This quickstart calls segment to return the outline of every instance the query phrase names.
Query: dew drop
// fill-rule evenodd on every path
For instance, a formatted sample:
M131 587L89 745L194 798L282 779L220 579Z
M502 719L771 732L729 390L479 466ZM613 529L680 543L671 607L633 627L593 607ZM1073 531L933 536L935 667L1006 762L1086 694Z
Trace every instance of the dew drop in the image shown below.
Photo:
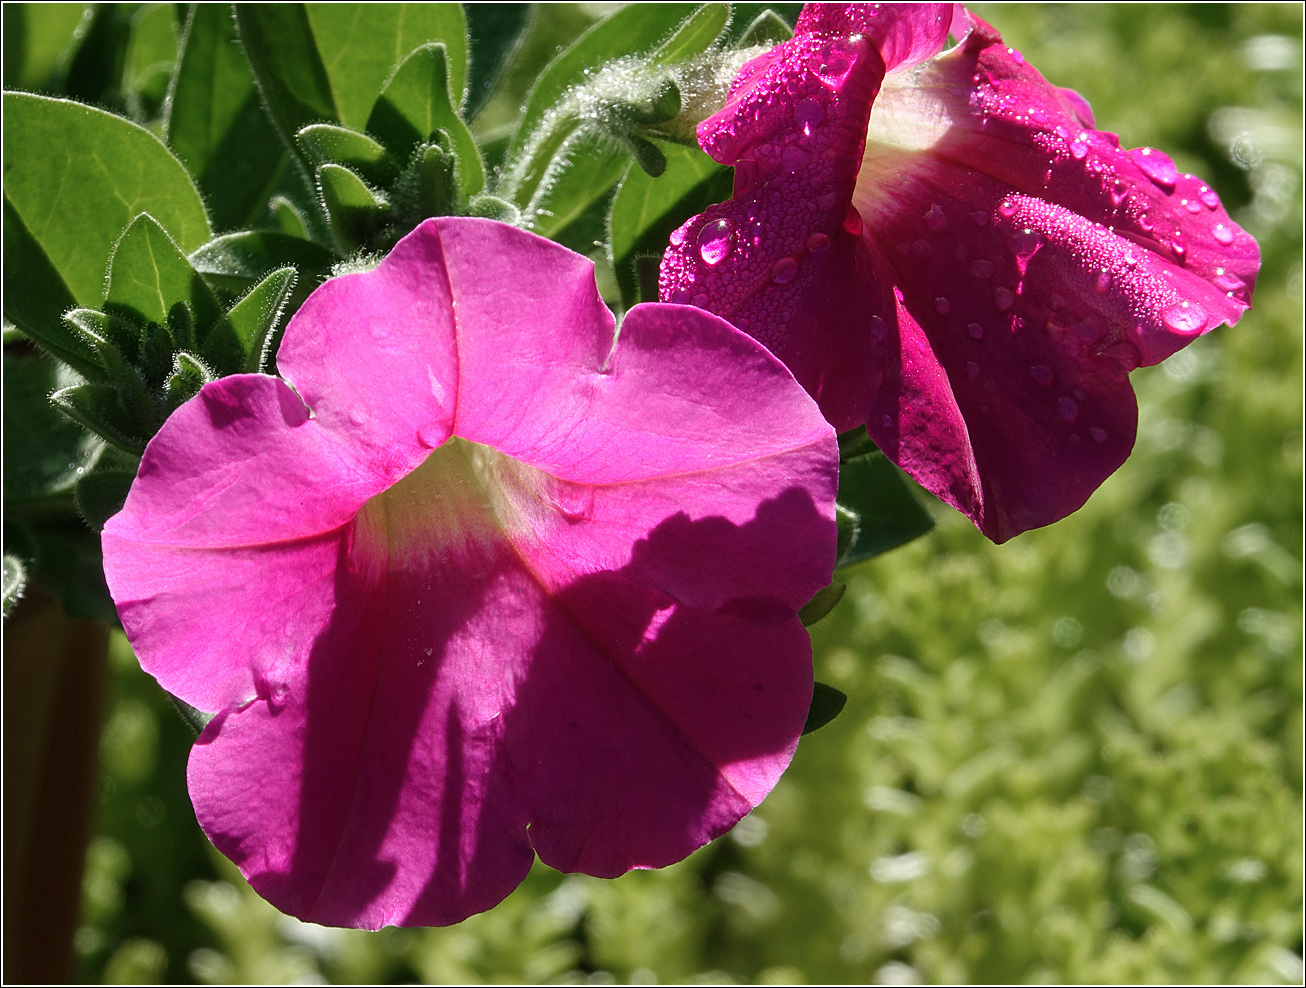
M951 309L951 302L945 297L935 297L933 304L936 313L943 315L947 314Z
M1073 142L1070 147L1070 151L1073 158L1077 160L1083 160L1087 155L1088 151L1088 147L1082 137Z
M844 218L842 225L844 230L848 233L855 236L862 232L863 222L861 217L855 206L850 205L847 213Z
M1057 405L1057 410L1059 418L1064 422L1068 424L1072 424L1076 421L1079 409L1078 404L1075 399L1067 395L1060 398Z
M434 449L440 446L446 437L443 430L439 426L431 425L424 425L418 428L417 438L420 444L424 447L430 449Z
M1217 268L1215 278L1212 280L1216 287L1225 292L1238 292L1246 289L1246 284L1241 278L1227 271L1223 268Z
M1171 330L1178 333L1189 334L1200 332L1205 327L1207 315L1202 306L1195 302L1185 301L1165 311L1162 317L1163 323Z
M1015 298L1014 292L1010 289L1004 286L1000 286L994 290L994 301L997 308L1001 311L1007 311L1013 306Z
M1116 181L1108 191L1113 206L1118 207L1124 200L1127 196L1127 190L1122 183Z
M1198 194L1200 199L1208 208L1213 210L1219 207L1220 202L1218 194L1213 189L1203 185Z
M979 365L973 361L968 361L966 365L966 369L969 379L973 381L978 379L980 372Z
M823 211L831 209L835 204L838 198L835 193L828 193L816 199L816 204L819 209Z
M1228 227L1223 224L1216 224L1212 230L1212 235L1219 244L1226 246L1231 245L1234 239L1234 234Z
M971 339L980 340L983 338L984 332L983 326L977 322L971 322L966 326L966 330Z
M1122 341L1106 348L1103 355L1114 363L1126 373L1135 369L1141 364L1141 356L1138 350L1133 344L1126 341Z
M805 167L810 162L810 156L798 147L790 146L783 151L781 159L783 167L788 171L793 172L797 171Z
M976 278L987 279L993 276L994 270L994 266L992 262L986 259L980 258L971 262L969 269L971 275Z
M982 227L988 225L989 219L987 212L981 210L978 210L971 212L970 217L974 224Z
M354 409L349 412L348 419L354 426L363 426L368 420L368 416L366 412L360 409Z
M685 235L683 228L674 229L668 238L672 246L679 246L683 244Z
M949 227L949 221L943 209L937 204L933 204L927 212L924 218L927 228L932 232L938 234L942 233Z
M870 328L872 339L876 343L883 343L887 337L887 326L884 320L878 315L873 315L870 320Z
M911 249L913 255L919 259L923 259L929 257L932 252L930 244L923 239L919 239L912 244Z
M1124 258L1125 265L1129 268L1135 268L1139 262L1137 257L1132 254L1127 254Z
M1038 383L1045 386L1050 386L1054 378L1054 373L1052 369L1045 365L1035 365L1030 368L1030 376Z
M884 415L881 421L882 427L886 429L891 429L893 425L893 418L889 415Z
M818 62L815 67L816 73L823 83L833 89L839 88L850 71L851 63L845 52L836 49L830 53L829 57Z
M693 296L692 300L692 304L696 307L703 309L707 308L710 301L709 296L705 293L698 293Z
M1088 429L1089 434L1096 443L1102 444L1107 441L1108 435L1106 431L1100 427L1093 426Z
M1002 200L998 207L998 212L1003 216L1008 218L1012 216L1016 213L1016 205L1010 198Z
M829 236L819 232L810 234L805 245L807 250L811 253L822 253L829 249L831 241Z
M1099 293L1105 294L1110 288L1112 281L1112 277L1109 271L1102 270L1095 276L1094 286L1095 290Z
M1154 148L1144 147L1129 151L1129 156L1139 168L1154 184L1165 189L1172 189L1180 176L1172 160L1164 153Z
M1022 54L1017 50L1013 48L1008 48L1007 50L1013 61L1018 65L1025 65L1025 60Z
M1182 199L1180 203L1189 213L1194 214L1201 212L1202 208L1201 204L1196 200Z
M800 124L812 125L819 124L825 117L825 108L819 101L811 97L807 97L798 101L794 111L795 118Z
M771 269L771 279L773 283L782 285L790 283L796 278L799 271L799 262L791 257L784 257L777 261Z
M704 263L713 266L719 263L727 257L733 248L734 230L734 222L727 218L722 218L706 224L700 231L697 240L699 254Z
M1186 256L1187 248L1177 232L1170 240L1170 248L1177 261L1182 264Z
M1147 233L1151 233L1154 229L1154 224L1148 213L1141 213L1137 219L1137 223L1140 229Z

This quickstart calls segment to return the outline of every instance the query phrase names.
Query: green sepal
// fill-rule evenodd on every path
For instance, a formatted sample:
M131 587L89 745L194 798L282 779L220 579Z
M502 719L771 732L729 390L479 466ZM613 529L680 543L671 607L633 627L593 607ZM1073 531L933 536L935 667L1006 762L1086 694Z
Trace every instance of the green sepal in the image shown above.
M117 388L126 411L137 423L151 423L155 417L154 404L136 366L125 361L119 348L90 327L95 321L104 329L118 321L113 317L87 310L76 310L79 316L76 324L80 332L96 349L107 372L104 382ZM87 317L87 313L102 317L94 321Z
M74 333L94 351L102 372L111 369L104 355L102 348L107 345L113 348L122 360L133 361L139 356L141 340L138 330L120 318L96 309L78 308L66 312L62 318L70 332Z
M173 355L179 345L166 326L153 323L144 327L140 359L137 363L147 384L152 387L161 387L172 368Z
M199 710L177 697L169 693L165 693L182 720L190 727L196 738L216 715Z
M112 470L102 469L81 478L75 489L75 499L78 512L91 530L97 532L102 531L106 521L122 509L136 473L124 470Z
M737 43L738 49L758 46L773 46L788 40L793 37L793 29L777 14L771 10L764 10L749 25L741 35Z
M817 592L809 602L801 608L798 615L803 625L809 627L826 617L842 599L846 591L846 585L836 580L826 587Z
M467 215L492 219L514 225L521 225L521 212L515 204L492 195L479 195L468 202Z
M243 231L216 238L191 254L190 261L210 283L230 298L232 303L246 295L251 288L274 271L287 266L294 266L300 276L292 296L291 313L329 272L336 258L331 251L316 242L276 231Z
M299 239L309 240L309 224L303 211L287 197L282 195L276 195L269 201L268 206L277 227L281 232Z
M161 225L148 214L142 213L129 224L116 245L110 261L108 284L102 307L106 313L146 323L168 324L179 337L178 345L188 345L191 335L203 339L203 334L222 319L223 310L212 290ZM177 303L182 303L188 311L185 322L171 312Z
M346 255L366 245L377 233L388 217L390 205L384 194L372 188L356 173L341 165L328 164L317 167L317 180L321 202L339 250Z
M113 445L131 454L139 455L143 450L154 429L142 430L125 408L118 389L110 385L97 383L88 383L64 388L50 395L50 402L65 415Z
M933 520L915 499L906 485L898 468L879 451L857 455L840 463L836 518L840 528L840 550L836 566L848 566L888 551L927 533L933 526ZM845 530L851 532L851 538L845 538Z
M196 395L203 386L218 377L204 360L192 353L182 350L174 354L173 369L164 386L165 398L169 413Z
M847 695L835 688L820 682L815 682L812 700L802 734L806 735L825 726L841 713L847 701Z
M28 580L27 570L23 560L6 551L3 555L2 581L1 586L3 594L3 616L8 617L12 609L21 598L26 588Z
M624 104L616 112L622 117L635 124L651 125L665 122L677 116L681 109L681 94L679 88L673 79L667 78L659 82L657 88L643 101Z
M628 139L631 152L636 162L648 175L654 178L660 177L667 169L667 159L661 150L649 140L638 136L633 136Z
M469 198L481 192L485 185L484 163L475 141L450 99L445 44L433 42L414 49L400 64L387 82L370 113L366 129L380 140L399 161L410 160L418 145L432 141L437 131L445 131L457 159L457 177L462 198Z
M427 217L449 215L458 212L457 159L438 144L424 144L417 148L410 163L393 189L397 211L405 226L414 226Z
M719 2L702 4L680 24L670 38L657 48L653 54L652 63L662 66L672 65L699 55L720 38L730 23L732 12L730 3Z
M399 164L385 147L367 135L345 127L332 124L312 124L301 129L296 135L296 140L309 161L315 166L330 163L348 166L371 184L386 186L393 182L400 172Z
M257 285L228 312L227 319L245 354L244 371L252 373L266 370L270 366L275 332L296 283L297 275L293 266L276 270Z

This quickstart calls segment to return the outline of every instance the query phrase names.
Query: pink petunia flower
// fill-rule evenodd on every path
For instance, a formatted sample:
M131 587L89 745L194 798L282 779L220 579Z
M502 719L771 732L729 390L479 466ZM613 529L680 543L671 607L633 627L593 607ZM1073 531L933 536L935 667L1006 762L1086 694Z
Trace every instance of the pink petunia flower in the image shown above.
M1221 323L1234 323L1249 304L1260 259L1257 245L1227 216L1215 192L1152 148L1124 150L1115 135L1095 130L1091 110L1078 94L1052 86L987 24L953 5L810 4L802 12L793 38L743 66L724 108L698 126L699 142L714 159L735 167L734 199L708 209L675 232L661 267L660 298L700 306L731 320L782 358L840 431L864 424L878 446L922 485L960 510L997 542L1072 513L1126 459L1134 440L1138 413L1128 371L1158 362ZM962 40L944 52L949 32Z
M835 437L815 405L774 357L718 317L660 303L631 309L614 346L612 317L597 295L591 262L537 236L483 219L427 220L372 271L338 278L317 289L290 323L277 359L286 380L250 374L214 381L172 416L147 449L126 505L104 528L105 572L125 628L145 669L185 702L217 713L191 751L188 782L200 825L262 895L286 912L320 923L365 927L450 924L497 903L525 877L535 855L558 869L604 876L672 863L728 829L767 795L793 754L812 693L811 645L795 611L830 580L834 554Z

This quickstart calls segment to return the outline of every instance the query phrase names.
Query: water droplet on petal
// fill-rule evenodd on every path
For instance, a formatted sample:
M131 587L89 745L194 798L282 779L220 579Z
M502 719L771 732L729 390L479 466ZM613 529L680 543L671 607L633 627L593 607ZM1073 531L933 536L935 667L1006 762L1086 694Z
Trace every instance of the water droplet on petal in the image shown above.
M1089 434L1096 443L1102 444L1107 441L1108 435L1106 431L1100 427L1094 426L1089 428Z
M1007 311L1013 306L1015 298L1014 292L1010 289L1004 286L1000 286L994 290L994 301L997 308L1001 311Z
M983 279L988 279L994 274L994 266L992 262L986 259L977 259L971 262L969 269L972 276Z
M1094 285L1095 290L1099 293L1106 293L1110 288L1112 281L1112 277L1109 271L1099 271L1095 278Z
M1222 268L1218 268L1213 282L1221 291L1230 292L1238 292L1246 289L1246 284L1241 278Z
M923 239L919 239L912 244L911 249L914 256L921 259L929 257L932 252L930 244Z
M366 412L360 409L354 409L349 412L348 419L354 426L361 426L368 421L368 416Z
M892 417L888 415L884 415L881 421L882 427L889 430L893 425L893 421Z
M785 148L781 158L784 168L791 172L797 171L805 167L810 162L810 156L798 147L790 146Z
M1199 191L1199 198L1208 208L1213 210L1218 208L1220 202L1218 194L1213 190L1205 185Z
M1038 383L1045 386L1050 386L1054 378L1054 373L1052 369L1045 365L1035 365L1030 368L1030 376Z
M1018 65L1025 65L1025 60L1022 54L1017 50L1013 48L1008 48L1007 51L1014 62Z
M1078 160L1082 160L1087 156L1088 150L1087 144L1082 137L1073 142L1070 147L1071 156Z
M818 61L815 67L815 72L824 84L832 89L836 89L841 86L851 67L849 59L843 52L836 50L831 53L828 58Z
M1124 263L1129 268L1135 268L1139 262L1137 257L1132 254L1127 254L1124 259Z
M806 241L806 249L812 253L821 253L828 250L831 242L830 237L820 232L810 234Z
M884 320L878 315L873 315L870 320L870 328L872 339L875 343L883 343L887 337L887 326Z
M844 218L842 225L844 230L848 233L855 236L861 233L863 226L863 222L861 217L855 206L850 205L847 213Z
M1187 251L1186 245L1182 241L1180 234L1176 233L1170 240L1170 248L1176 259L1181 265L1184 261Z
M1077 418L1079 409L1078 404L1075 399L1067 395L1060 398L1058 402L1057 409L1058 415L1060 419L1068 424L1074 423Z
M1205 326L1207 315L1203 307L1195 302L1185 301L1165 311L1162 316L1163 323L1171 330L1178 333L1189 334L1200 332Z
M1173 188L1179 177L1177 169L1173 162L1165 153L1150 147L1129 150L1129 156L1144 174L1158 186L1167 189Z
M825 115L825 108L819 101L811 97L807 97L798 101L794 110L795 119L802 124L814 125L820 123Z
M791 257L785 257L775 262L771 272L771 279L774 283L783 285L791 282L796 278L799 271L799 262Z
M672 231L669 238L671 245L675 246L679 246L683 244L685 235L683 228L678 228Z
M1148 233L1154 231L1154 224L1148 213L1141 213L1137 219L1137 223L1140 229Z
M440 446L444 441L446 437L444 429L438 426L430 425L424 425L418 428L417 438L420 444L424 447L430 449L434 449Z
M698 293L693 296L692 303L694 306L702 309L706 309L710 301L709 296L705 293Z
M1231 245L1234 239L1234 234L1228 227L1223 224L1216 224L1212 230L1212 234L1215 240L1221 245L1226 246Z
M966 326L966 330L971 339L978 340L983 339L984 331L983 326L977 322L971 322Z
M977 210L970 213L971 220L978 226L987 226L989 219L987 212L981 210Z
M1003 216L1008 218L1012 216L1016 213L1016 205L1010 198L1002 200L998 207L998 212Z
M1192 214L1196 214L1202 211L1202 206L1197 200L1183 199L1180 204L1189 212Z
M933 304L936 312L941 315L947 314L951 308L951 302L945 297L936 297Z
M704 263L714 266L726 258L732 250L735 225L729 218L722 218L708 223L700 230L697 240L699 253Z
M979 365L973 361L968 361L966 365L966 369L969 379L973 381L978 379L980 372Z
M827 193L816 200L817 207L822 211L831 209L837 200L837 195L833 193Z
M924 216L926 227L932 232L938 234L943 232L949 227L949 221L943 209L937 204L933 204Z

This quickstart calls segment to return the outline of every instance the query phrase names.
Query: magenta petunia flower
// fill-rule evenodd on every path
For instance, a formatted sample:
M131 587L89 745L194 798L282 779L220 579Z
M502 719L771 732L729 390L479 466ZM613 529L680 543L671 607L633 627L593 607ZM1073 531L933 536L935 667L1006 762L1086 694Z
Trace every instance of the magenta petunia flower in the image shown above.
M1229 219L1215 192L1153 148L1123 149L1115 135L1097 130L1084 99L1050 84L984 22L951 5L810 4L802 12L793 38L743 66L725 108L698 126L699 142L714 159L735 167L734 198L692 219L673 234L661 267L661 299L704 307L752 334L787 364L839 431L864 423L879 448L925 487L962 511L997 542L1076 510L1132 450L1138 413L1128 371L1158 362L1221 323L1234 323L1249 304L1260 257L1255 242ZM944 52L950 31L961 42Z
M105 572L125 628L145 669L188 704L217 713L194 746L187 776L199 822L215 843L277 907L309 921L363 927L448 924L496 904L526 875L535 853L555 868L604 876L674 862L729 828L766 796L791 758L813 694L810 643L795 611L830 580L835 550L836 441L816 406L772 355L717 316L661 304L632 308L616 342L588 260L529 233L487 220L446 218L424 222L373 271L332 279L311 296L288 326L277 362L287 381L251 374L220 379L175 413L148 447L126 505L104 530Z

